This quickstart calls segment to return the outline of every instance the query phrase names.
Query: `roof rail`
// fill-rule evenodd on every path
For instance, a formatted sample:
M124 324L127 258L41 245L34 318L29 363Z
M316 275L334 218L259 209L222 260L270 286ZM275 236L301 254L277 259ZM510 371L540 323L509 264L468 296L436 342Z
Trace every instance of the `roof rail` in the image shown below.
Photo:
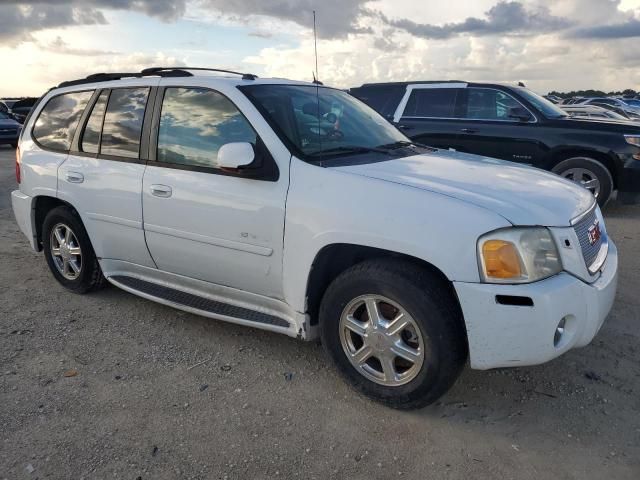
M222 69L201 67L150 67L152 68L147 68L141 71L141 75L156 75L160 74L164 72L169 72L174 71L187 72L191 70L196 71L207 71L227 73L238 75L241 75L243 80L254 80L258 78L255 74L239 72L235 71Z
M176 77L183 77L194 76L189 70L198 71L210 71L227 73L241 75L243 80L255 80L258 76L250 73L244 73L228 70L211 68L195 67L150 67L138 72L102 73L92 74L82 79L66 81L59 84L56 88L60 88L91 83L102 82L127 78L139 78L147 76Z

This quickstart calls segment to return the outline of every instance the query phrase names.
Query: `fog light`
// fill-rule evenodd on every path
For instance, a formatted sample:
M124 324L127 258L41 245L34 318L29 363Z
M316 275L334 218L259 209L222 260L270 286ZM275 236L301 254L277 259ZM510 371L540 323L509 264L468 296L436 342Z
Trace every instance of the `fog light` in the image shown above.
M558 324L554 335L554 346L557 347L561 343L563 336L565 332L566 317L563 317Z

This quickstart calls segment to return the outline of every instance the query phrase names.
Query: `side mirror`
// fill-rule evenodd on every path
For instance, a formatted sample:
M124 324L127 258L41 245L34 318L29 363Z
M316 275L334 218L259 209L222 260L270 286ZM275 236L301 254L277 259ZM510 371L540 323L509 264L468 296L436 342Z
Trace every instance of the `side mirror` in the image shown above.
M247 142L236 142L224 144L218 151L216 166L221 169L235 171L241 168L249 165L254 161L255 155L254 149L252 144Z
M522 122L527 122L532 120L532 116L529 111L524 108L525 107L518 106L514 107L509 107L507 114L508 118L515 119Z

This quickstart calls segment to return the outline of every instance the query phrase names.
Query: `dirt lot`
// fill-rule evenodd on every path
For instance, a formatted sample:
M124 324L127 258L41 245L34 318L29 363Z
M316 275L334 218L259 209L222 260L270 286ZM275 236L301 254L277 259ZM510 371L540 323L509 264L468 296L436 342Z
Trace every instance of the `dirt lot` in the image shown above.
M606 209L607 225L620 250L621 266L618 296L612 313L594 343L543 366L486 372L465 371L453 389L437 405L412 413L392 411L356 395L327 364L321 346L194 316L141 299L112 287L95 294L80 296L66 292L52 278L41 254L32 253L14 221L8 193L14 188L13 150L0 146L0 479L53 479L304 478L555 479L639 479L640 470L640 207L612 205ZM77 376L65 377L70 370L77 370Z

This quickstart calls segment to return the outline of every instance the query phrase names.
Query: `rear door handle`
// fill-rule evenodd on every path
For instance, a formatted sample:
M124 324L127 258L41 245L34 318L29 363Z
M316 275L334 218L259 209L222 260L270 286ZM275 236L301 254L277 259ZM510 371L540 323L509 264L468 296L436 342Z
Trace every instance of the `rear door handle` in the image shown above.
M171 197L172 193L172 188L169 186L157 184L155 184L150 186L150 193L155 196L165 198Z
M82 173L70 171L68 171L65 176L66 180L71 183L81 183L84 181L84 177Z
M479 130L468 128L464 128L460 130L463 133L471 134L479 132L477 131Z

